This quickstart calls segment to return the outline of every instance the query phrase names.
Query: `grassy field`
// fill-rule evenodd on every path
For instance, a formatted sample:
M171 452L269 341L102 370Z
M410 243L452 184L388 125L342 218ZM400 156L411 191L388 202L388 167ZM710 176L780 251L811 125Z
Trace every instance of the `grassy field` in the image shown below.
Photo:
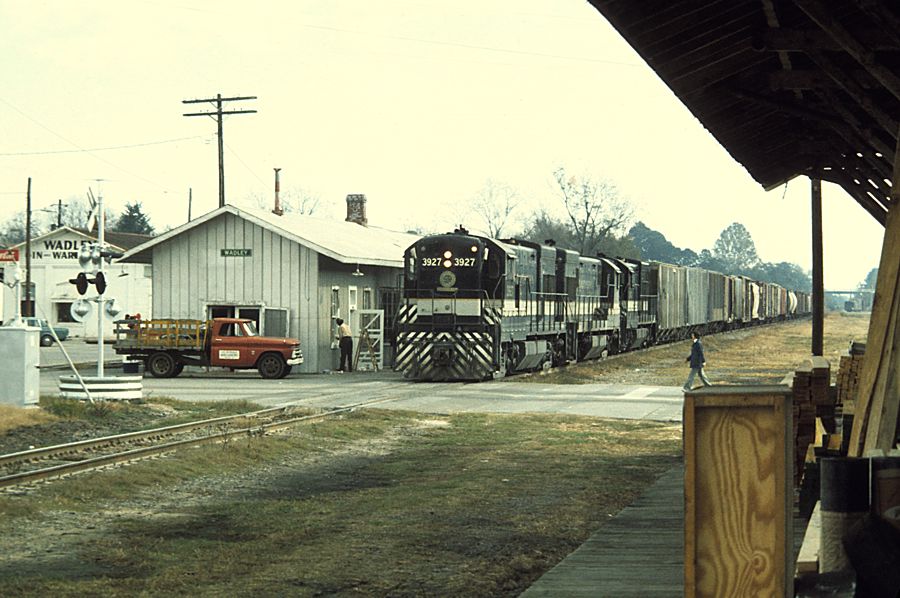
M442 416L371 410L296 428L286 434L193 449L123 468L87 474L0 495L0 596L267 595L321 596L516 596L681 459L681 425L564 416L468 414ZM251 403L190 403L158 399L146 404L113 404L100 408L46 399L24 419L16 412L0 412L10 420L0 445L44 444L51 435L134 429L255 409ZM810 322L802 321L704 337L709 374L715 383L767 383L779 381L809 355ZM686 376L687 343L676 344L516 380L546 383L610 383L680 385ZM864 341L868 324L866 315L829 314L825 323L825 354L834 365L851 340Z
M807 319L707 336L702 339L707 365L705 372L714 384L776 384L811 355L811 320ZM639 352L620 355L604 361L588 362L524 378L532 382L557 384L602 382L622 384L640 384L674 386L683 384L690 370L685 359L690 353L690 341L684 341ZM869 314L830 312L825 317L823 339L824 347L823 356L829 359L832 366L832 377L836 376L841 353L847 349L851 341L865 341L868 329Z
M345 596L515 596L583 541L663 472L680 461L680 426L562 416L457 415L441 417L371 410L297 429L288 435L204 448L116 470L80 476L39 487L21 495L0 495L0 547L5 557L0 565L0 596L252 595Z

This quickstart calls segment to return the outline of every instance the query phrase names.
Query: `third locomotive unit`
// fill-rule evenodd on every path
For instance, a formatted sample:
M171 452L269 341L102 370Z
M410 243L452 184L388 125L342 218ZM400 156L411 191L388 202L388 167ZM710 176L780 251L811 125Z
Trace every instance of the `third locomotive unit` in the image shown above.
M410 379L440 381L486 379L588 359L688 337L691 331L710 333L809 314L810 295L740 276L729 276L699 268L619 258L583 256L548 242L542 244L517 239L499 240L476 235L459 228L453 233L423 237L405 251L403 296L397 317L395 367Z

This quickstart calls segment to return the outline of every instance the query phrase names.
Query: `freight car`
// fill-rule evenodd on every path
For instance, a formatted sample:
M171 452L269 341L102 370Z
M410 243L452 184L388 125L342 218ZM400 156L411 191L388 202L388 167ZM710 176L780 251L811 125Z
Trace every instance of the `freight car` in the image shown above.
M691 332L711 333L788 318L809 313L808 295L778 286L692 267L602 256L590 257L556 246L551 240L542 243L513 239L499 240L472 234L461 228L451 233L424 237L405 250L403 296L397 316L394 367L410 379L439 381L484 379L595 358L655 344L688 338Z

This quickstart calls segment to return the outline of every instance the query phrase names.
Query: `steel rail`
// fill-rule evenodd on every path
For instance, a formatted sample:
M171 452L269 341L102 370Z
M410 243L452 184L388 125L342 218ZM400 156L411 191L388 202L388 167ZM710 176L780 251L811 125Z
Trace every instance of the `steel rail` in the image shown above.
M281 406L257 411L190 422L163 427L83 440L75 442L36 448L9 454L0 455L0 466L5 466L58 456L105 446L149 438L153 438L187 432L194 429L218 425L242 419L263 417L268 415L286 411L289 406Z
M396 400L398 398L380 398L329 410L321 413L306 415L275 422L269 422L254 426L233 430L228 430L205 436L180 440L158 445L137 448L117 453L90 458L75 462L57 465L41 469L18 473L0 477L0 488L4 488L32 482L100 468L106 466L142 459L187 447L224 441L241 436L250 437L289 427L296 424L317 419L322 419L380 403ZM287 410L286 406L263 411ZM242 416L228 416L210 421L240 417Z

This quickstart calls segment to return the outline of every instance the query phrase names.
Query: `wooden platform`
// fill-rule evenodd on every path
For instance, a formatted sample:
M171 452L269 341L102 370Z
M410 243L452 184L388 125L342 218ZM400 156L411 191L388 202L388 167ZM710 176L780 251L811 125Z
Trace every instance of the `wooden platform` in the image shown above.
M540 597L618 597L671 598L683 595L684 488L683 469L678 467L666 473L639 498L593 535L580 547L543 576L521 596L529 598Z
M594 534L580 547L540 578L520 596L527 598L544 597L589 597L593 598L644 597L675 598L684 596L684 469L679 466L666 473L640 497ZM800 550L807 524L794 507L793 546L795 556Z

